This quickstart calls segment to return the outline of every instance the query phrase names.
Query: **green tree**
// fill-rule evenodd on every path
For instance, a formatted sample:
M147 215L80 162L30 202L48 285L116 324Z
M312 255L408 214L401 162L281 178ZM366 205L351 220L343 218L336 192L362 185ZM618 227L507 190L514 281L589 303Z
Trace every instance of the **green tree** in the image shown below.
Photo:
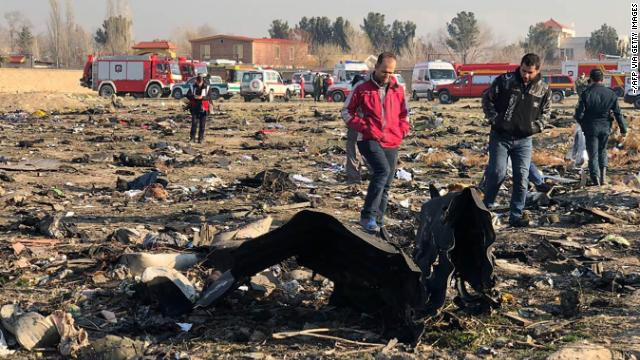
M268 31L271 38L286 39L290 38L291 30L287 21L277 19L273 20Z
M410 50L414 39L415 38L416 24L410 21L403 22L395 20L391 27L391 47L394 53L398 55L402 55L406 50Z
M530 26L527 36L524 42L521 43L521 47L527 52L535 53L547 62L552 62L555 58L555 54L557 47L557 43L558 35L557 31L547 27L542 23L538 23L535 25Z
M461 11L447 25L448 38L446 40L446 45L450 47L455 52L459 54L463 63L467 63L467 58L471 49L476 46L478 41L479 29L477 21L473 12Z
M127 54L130 50L132 21L127 17L123 15L118 15L116 16L112 16L104 20L102 27L97 30L94 39L96 43L112 54Z
M592 32L585 45L586 50L593 56L596 57L601 53L611 55L620 55L619 41L617 32L614 27L609 26L605 23L598 29Z
M340 47L343 52L347 52L351 50L351 47L349 43L349 34L351 29L351 25L349 21L341 17L337 17L332 26L332 42L336 45Z
M375 51L380 52L387 48L389 45L390 25L385 24L385 15L380 13L369 12L366 18L364 18L361 28L368 37Z
M309 42L313 50L316 50L319 46L333 43L333 34L331 20L327 17L313 17L311 18L303 17L296 27L295 33L298 33L302 40Z
M33 53L32 51L34 40L31 30L28 26L23 26L21 30L18 34L16 43L17 47L21 54L27 54L31 55Z

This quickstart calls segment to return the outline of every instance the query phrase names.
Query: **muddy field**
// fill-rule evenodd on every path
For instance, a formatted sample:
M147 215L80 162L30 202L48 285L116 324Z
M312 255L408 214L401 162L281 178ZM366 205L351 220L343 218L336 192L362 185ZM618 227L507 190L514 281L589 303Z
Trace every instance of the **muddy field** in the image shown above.
M208 252L195 240L208 223L210 232L221 233L270 215L274 230L304 207L325 211L348 224L356 223L367 185L346 185L343 166L346 130L339 116L340 105L299 100L285 103L216 102L208 123L206 143L188 144L190 120L180 101L125 99L122 108L89 94L32 92L27 98L8 93L0 95L0 205L0 304L11 304L47 316L58 310L71 315L76 327L87 332L89 345L76 353L87 359L117 359L114 346L133 358L162 359L246 358L251 359L371 358L542 359L561 349L579 353L572 358L601 358L630 359L640 354L640 201L640 180L632 175L640 172L640 114L624 105L632 132L621 148L611 149L611 185L599 189L579 187L580 174L564 159L572 143L575 97L555 106L551 127L535 138L535 161L545 174L573 180L570 184L549 180L555 186L547 202L529 204L530 229L513 229L503 225L507 215L505 206L496 209L496 268L500 307L485 315L462 313L452 301L454 290L439 315L423 320L427 329L414 348L381 337L380 314L365 314L328 304L332 283L298 266L291 258L253 279L211 307L178 316L163 315L156 301L142 301L138 290L141 275L121 260L123 254ZM423 101L411 103L414 130L401 149L399 167L412 176L394 181L388 214L391 242L411 256L414 250L418 211L429 198L429 183L441 189L478 185L486 160L488 130L478 100L467 100L448 106ZM116 188L118 179L129 181L156 168L169 184L137 191ZM25 350L5 331L12 358L61 358L60 349L55 346ZM287 174L289 186L250 186L243 180L274 168ZM181 271L199 292L216 273L203 264ZM282 334L306 329L325 329L305 334ZM506 206L509 192L504 190L498 200Z

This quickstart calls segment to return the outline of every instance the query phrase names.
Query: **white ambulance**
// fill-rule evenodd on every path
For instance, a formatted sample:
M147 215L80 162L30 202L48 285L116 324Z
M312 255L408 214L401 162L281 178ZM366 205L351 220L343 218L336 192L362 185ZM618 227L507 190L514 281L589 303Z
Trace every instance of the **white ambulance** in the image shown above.
M436 86L450 84L456 80L456 73L452 64L441 60L437 60L435 61L423 62L415 64L412 75L411 97L414 101L424 97L429 99L433 99L433 92Z
M333 77L335 82L351 82L353 78L356 74L366 73L370 70L368 66L365 62L348 60L343 62L342 61L334 66Z

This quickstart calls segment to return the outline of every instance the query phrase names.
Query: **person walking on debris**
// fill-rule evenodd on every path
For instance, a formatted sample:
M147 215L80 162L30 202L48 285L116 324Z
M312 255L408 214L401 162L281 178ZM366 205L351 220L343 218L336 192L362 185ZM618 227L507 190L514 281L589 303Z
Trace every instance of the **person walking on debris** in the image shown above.
M303 99L304 99L305 95L305 91L304 86L305 86L304 77L302 74L300 77L299 85L300 83L300 98Z
M551 92L547 83L541 80L540 69L541 62L538 55L529 52L522 59L520 65L514 72L504 74L495 79L491 86L483 93L482 104L484 113L491 125L489 144L489 164L486 172L485 205L490 207L494 204L499 189L506 176L508 158L511 158L513 173L513 186L510 207L509 224L515 227L525 227L529 225L529 221L523 217L532 152L532 136L542 131L551 114Z
M606 180L607 158L607 144L613 122L612 113L619 126L623 142L627 132L627 126L625 120L618 103L618 97L615 92L603 84L604 74L600 69L593 69L590 73L591 84L580 96L574 117L580 125L585 137L588 156L588 165L591 181L591 185L604 185L608 182Z
M322 75L321 77L319 73L316 73L314 80L314 101L316 102L320 101L320 96L322 95L323 85L323 80Z
M388 193L395 174L399 146L410 131L409 110L403 91L393 76L396 66L396 56L388 51L379 55L373 72L368 80L358 83L352 90L346 100L342 112L342 116L348 127L357 132L357 145L360 152L365 158L373 171L360 219L360 225L368 232L378 232L384 224L384 217L387 205Z
M588 82L585 76L585 75L584 71L575 82L576 87L576 91L579 97L581 95L588 86Z
M357 148L358 132L347 125L346 159L345 169L347 180L347 184L360 184L362 179L360 171L361 163L359 152ZM353 78L351 84L352 90L360 83L368 80L365 74L356 74Z
M196 132L198 135L197 142L202 143L204 139L205 128L206 124L206 119L209 108L208 93L209 89L205 81L205 77L202 73L197 76L196 82L191 87L187 94L187 98L189 99L189 107L192 117L192 122L190 134L190 142L196 142Z

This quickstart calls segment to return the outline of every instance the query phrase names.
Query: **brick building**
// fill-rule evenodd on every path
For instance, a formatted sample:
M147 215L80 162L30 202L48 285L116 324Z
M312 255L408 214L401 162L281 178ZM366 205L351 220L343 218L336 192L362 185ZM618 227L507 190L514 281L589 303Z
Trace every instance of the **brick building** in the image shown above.
M235 60L247 64L254 64L262 66L269 66L281 68L292 68L304 66L308 59L308 46L306 43L294 40L283 39L255 38L220 34L212 36L195 39L190 40L192 47L192 58L206 61L217 59Z

